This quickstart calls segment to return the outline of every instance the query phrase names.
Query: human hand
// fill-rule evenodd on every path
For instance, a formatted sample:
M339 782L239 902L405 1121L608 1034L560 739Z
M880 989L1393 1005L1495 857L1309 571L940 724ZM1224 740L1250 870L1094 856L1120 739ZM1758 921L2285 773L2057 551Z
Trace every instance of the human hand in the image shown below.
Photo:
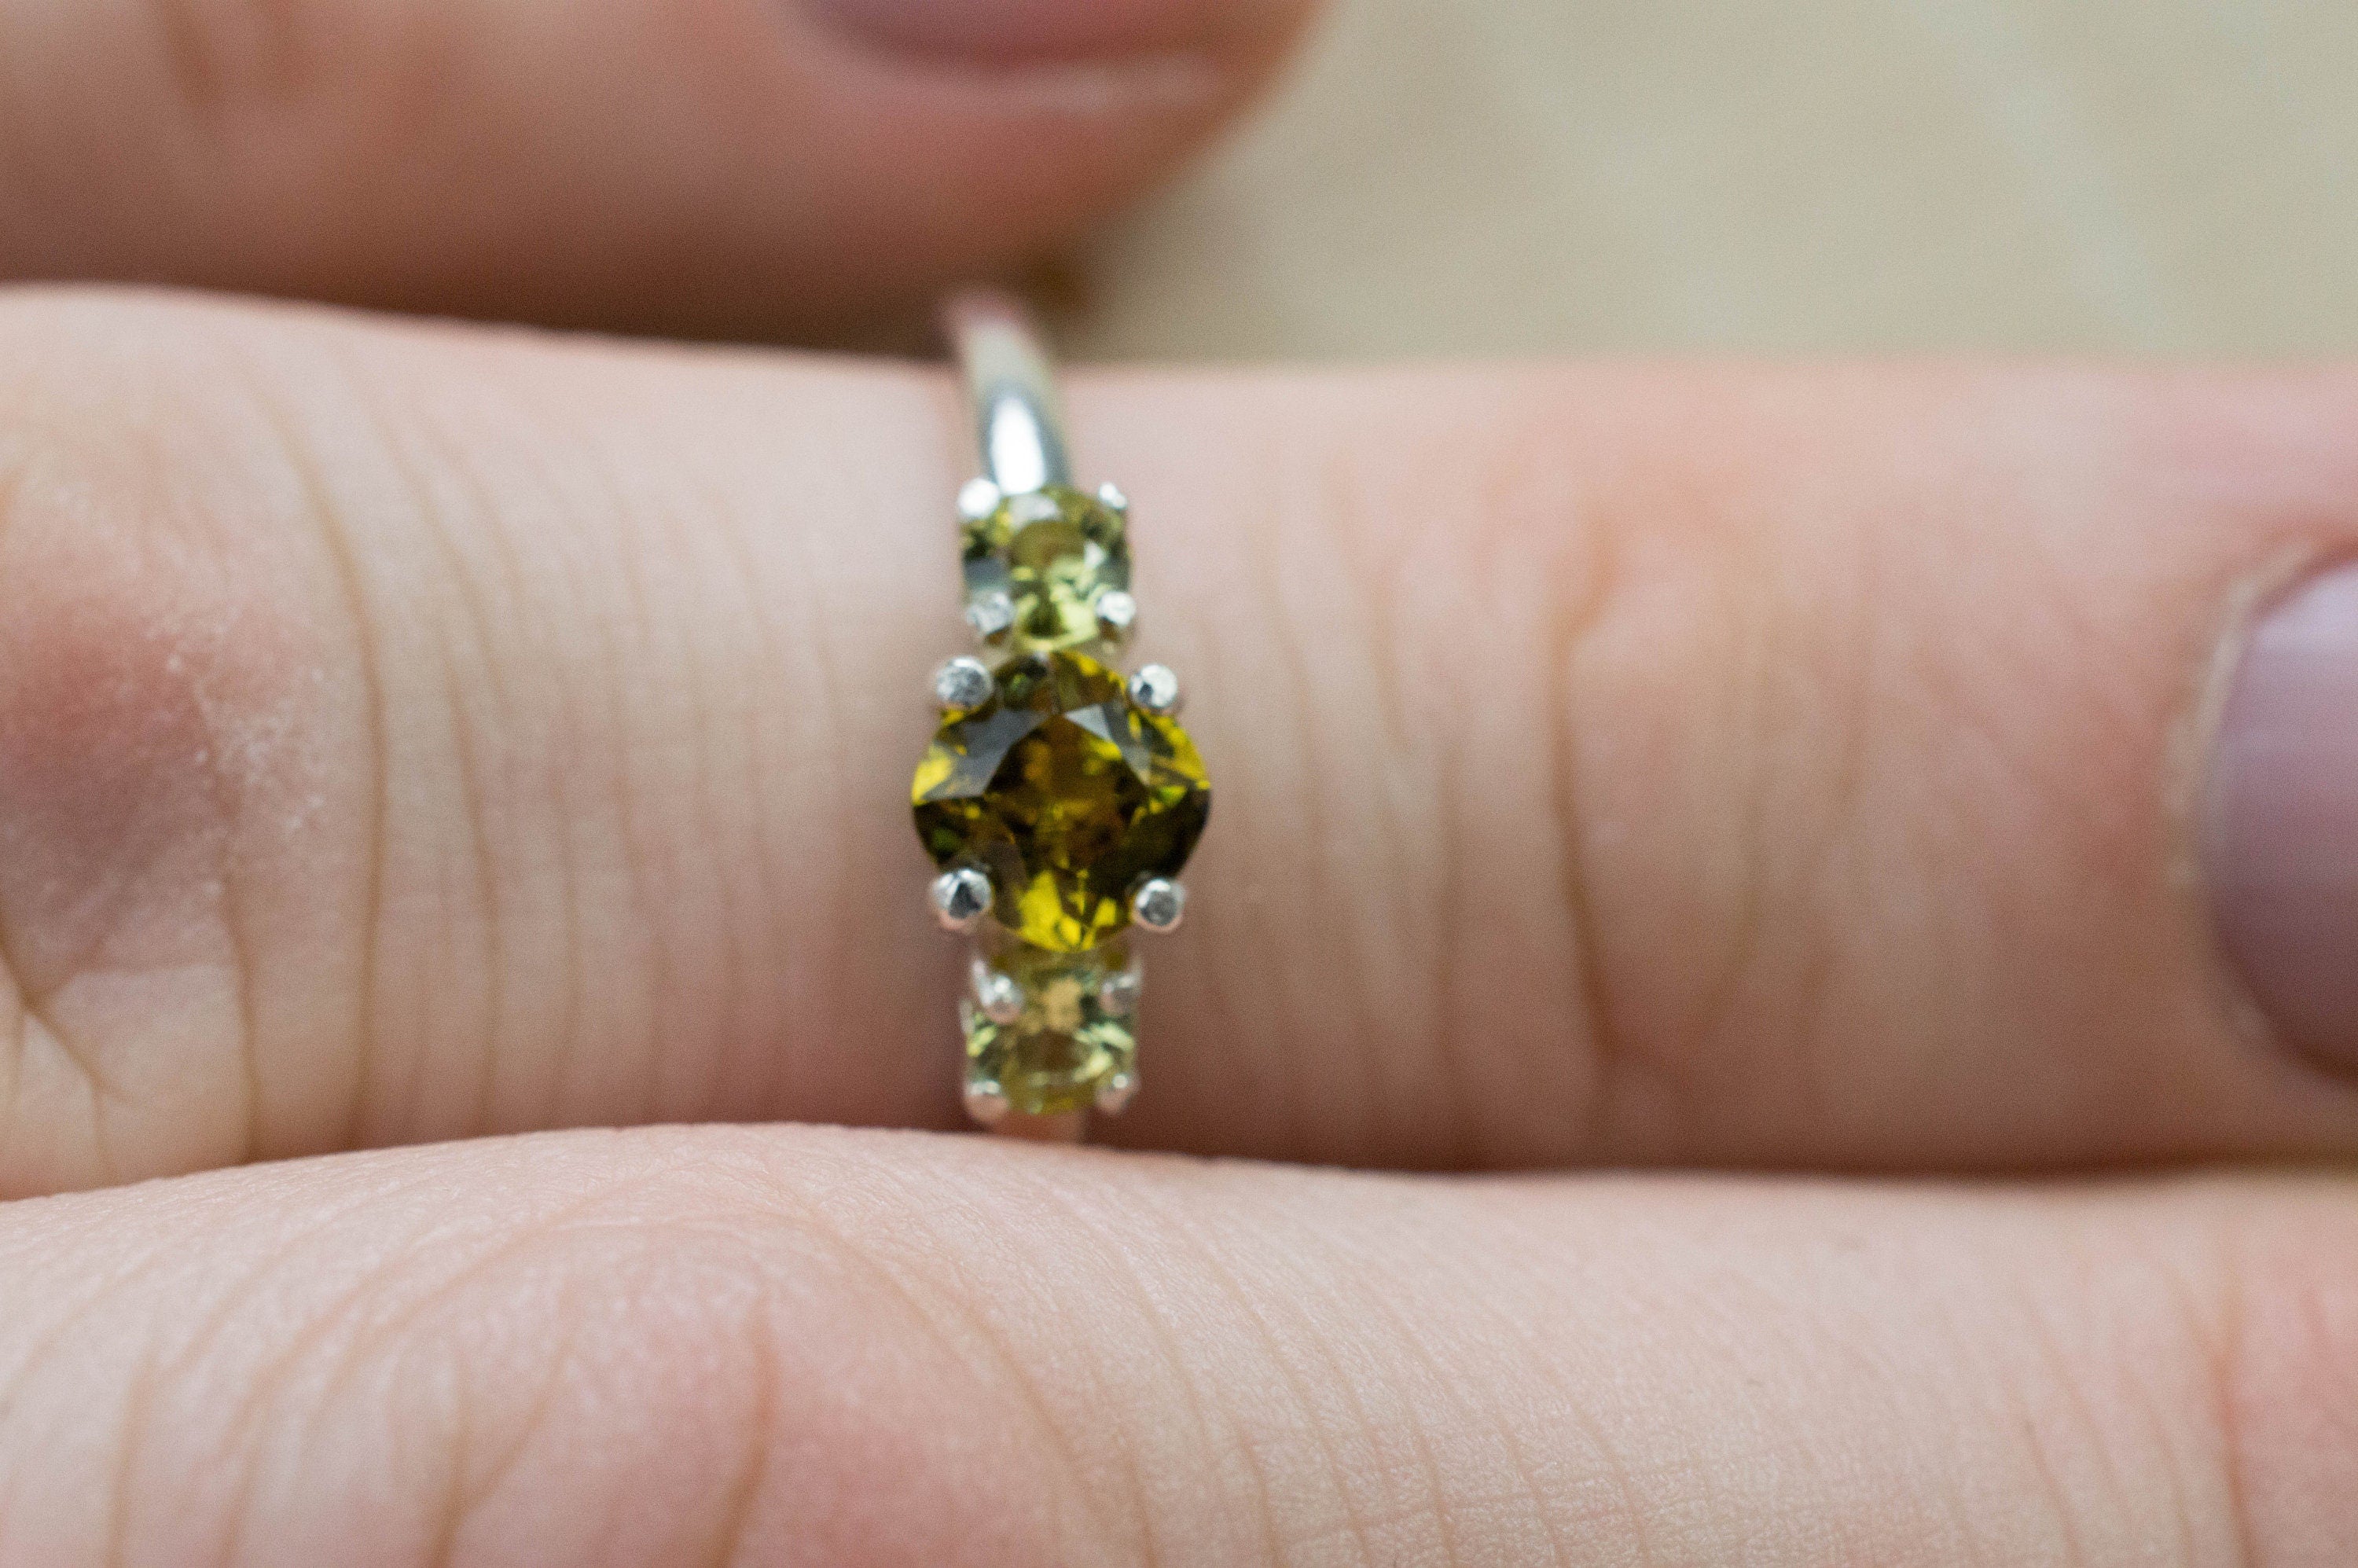
M946 376L898 364L568 341L158 296L27 291L0 307L0 930L15 1039L0 1114L0 1563L2345 1563L2358 1520L2358 1202L2336 1175L2193 1173L2216 1161L2346 1160L2358 1140L2347 741L2358 658L2348 589L2276 591L2358 543L2358 387L2346 375L1530 367L1381 372L1096 372L1068 379L1081 460L1134 495L1148 646L1186 671L1221 802L1186 935L1157 950L1142 1098L1098 1151L960 1138L947 1006L960 957L925 921L902 796L957 596L946 518L962 453ZM88 216L72 265L568 319L814 330L1059 231L1206 124L1266 60L1288 17L1222 7L1249 43L1182 109L1065 96L1066 137L990 95L1023 82L871 55L818 69L721 0L665 11L612 3L562 38L517 12L378 6L339 23L427 41L466 120L413 138L392 95L359 115L396 164L424 141L443 190L297 118L220 201L382 189L402 222L345 216L276 261L232 233L158 262ZM877 89L879 141L808 131L720 170L649 150L742 143L764 69L814 94ZM112 14L53 6L18 23L59 50L38 84L124 63ZM1047 191L1031 227L936 230L928 201L983 176ZM233 125L423 70L381 49L334 92L217 98ZM251 18L300 15L181 9L180 61ZM628 114L596 113L632 38L655 60ZM1217 14L1141 5L1070 13L1179 30ZM159 172L147 151L52 153L53 168ZM109 211L122 184L50 178L52 199ZM872 235L934 234L905 273ZM576 117L506 92L553 76Z

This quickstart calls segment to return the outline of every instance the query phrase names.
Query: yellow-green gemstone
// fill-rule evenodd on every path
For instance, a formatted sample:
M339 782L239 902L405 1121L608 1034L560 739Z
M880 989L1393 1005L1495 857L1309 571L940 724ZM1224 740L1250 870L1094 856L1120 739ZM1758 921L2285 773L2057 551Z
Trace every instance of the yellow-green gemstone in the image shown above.
M1093 948L1130 925L1130 894L1142 878L1177 876L1208 818L1210 791L1196 748L1176 722L1132 704L1120 674L1083 654L1059 652L1019 656L998 672L993 696L979 708L948 715L917 768L912 794L916 829L937 867L974 866L989 874L996 892L994 917L1026 944L1049 952L1072 953Z
M1104 996L1105 981L1122 973L1129 962L1125 944L1117 941L1081 954L1049 953L1026 946L1012 947L991 961L1022 987L1026 1001L1022 1018L1005 1026L991 1022L970 1000L962 1004L970 1083L995 1085L1014 1110L1030 1115L1052 1115L1087 1108L1110 1080L1134 1075L1135 1035L1128 1012L1108 1010Z
M1130 568L1123 515L1097 498L1067 486L1055 485L1007 498L990 513L964 525L964 580L969 603L995 591L1006 593L1015 613L1008 645L1018 653L1084 646L1100 637L1095 604L1102 592L1129 589Z

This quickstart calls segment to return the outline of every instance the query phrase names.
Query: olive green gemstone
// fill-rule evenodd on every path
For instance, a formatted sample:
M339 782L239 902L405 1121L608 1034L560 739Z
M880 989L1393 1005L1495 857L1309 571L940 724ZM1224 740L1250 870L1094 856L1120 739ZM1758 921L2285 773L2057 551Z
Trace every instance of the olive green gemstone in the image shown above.
M1050 953L1090 950L1129 926L1130 892L1146 877L1176 877L1197 842L1208 816L1210 789L1194 743L1173 719L1146 712L1130 700L1122 675L1083 654L1061 652L1016 657L998 673L992 696L981 707L947 715L916 770L911 793L916 827L928 854L941 869L975 866L991 878L997 922L1022 941Z
M1025 946L1012 946L991 962L1022 987L1026 1000L1022 1017L1011 1024L993 1023L969 998L960 1008L968 1048L969 1083L995 1085L1014 1111L1031 1115L1053 1115L1087 1108L1111 1080L1133 1076L1137 1044L1130 1017L1105 1006L1105 981L1124 972L1129 961L1126 945L1119 940L1082 954L1050 953Z
M1123 515L1097 498L1068 486L1055 485L1006 498L993 511L964 526L964 574L969 604L993 592L1005 592L1015 612L1008 646L1019 653L1079 647L1100 637L1095 604L1102 592L1129 589L1130 564Z

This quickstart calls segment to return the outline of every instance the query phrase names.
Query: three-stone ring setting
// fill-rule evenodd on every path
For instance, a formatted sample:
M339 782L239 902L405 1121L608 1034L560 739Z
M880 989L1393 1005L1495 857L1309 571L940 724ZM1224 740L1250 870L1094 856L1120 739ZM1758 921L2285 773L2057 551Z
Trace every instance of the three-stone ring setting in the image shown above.
M1202 762L1177 719L1182 698L1177 676L1159 664L1120 670L1138 614L1130 589L1128 500L1110 484L1090 492L1073 484L1047 359L1019 308L998 295L978 293L954 300L946 317L980 440L983 472L958 492L967 621L978 647L939 667L932 689L941 722L916 771L911 795L918 837L938 870L930 895L941 924L975 938L967 991L958 1008L967 1046L965 1103L979 1122L1120 1111L1138 1087L1135 1016L1143 972L1131 935L1175 930L1186 908L1179 875L1206 823L1210 795Z

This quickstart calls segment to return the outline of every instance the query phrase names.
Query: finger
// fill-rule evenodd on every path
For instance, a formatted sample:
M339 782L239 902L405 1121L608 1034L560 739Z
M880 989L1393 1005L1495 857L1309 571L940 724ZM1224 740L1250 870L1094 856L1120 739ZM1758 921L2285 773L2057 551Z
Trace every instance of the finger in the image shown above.
M953 278L1032 258L1165 174L1264 78L1301 19L1305 0L610 0L555 8L492 0L400 0L380 5L285 5L267 0L6 0L0 24L0 276L159 279L438 311L703 331L832 332Z
M2358 1207L2346 1185L2228 1184L2047 1195L1642 1181L1422 1181L1163 1162L907 1135L711 1130L546 1137L280 1166L15 1207L0 1218L0 1563L94 1565L672 1563L2123 1563L2333 1568L2358 1527Z
M2138 379L2037 373L1535 372L1078 377L1078 449L1136 494L1144 654L1180 667L1219 802L1185 935L1151 952L1141 1099L1105 1136L1346 1162L1761 1162L1926 1168L2348 1152L2358 1145L2358 1090L2270 1022L2211 934L2190 821L2255 585L2358 532L2358 405L2336 377ZM920 913L925 862L900 803L925 733L925 672L959 643L946 503L963 466L946 380L932 371L543 343L184 305L42 297L0 316L0 943L21 1002L0 1179L19 1192L334 1147L587 1122L765 1118L953 1124L957 950Z

